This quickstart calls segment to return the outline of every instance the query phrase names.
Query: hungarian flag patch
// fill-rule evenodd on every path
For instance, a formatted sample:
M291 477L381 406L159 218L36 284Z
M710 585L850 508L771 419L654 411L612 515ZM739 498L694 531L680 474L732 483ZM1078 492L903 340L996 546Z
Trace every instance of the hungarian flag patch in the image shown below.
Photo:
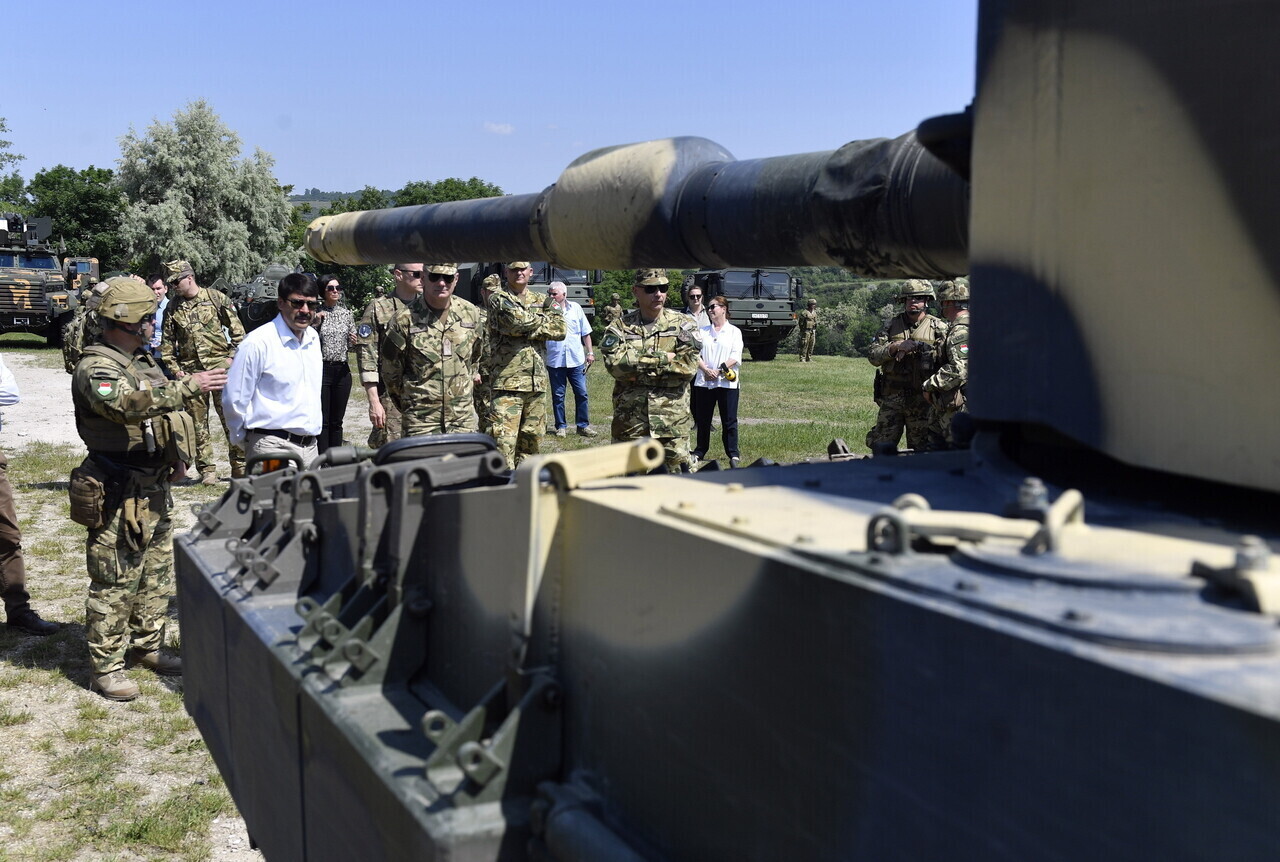
M106 401L114 397L116 393L115 388L116 381L112 380L102 380L97 382L96 389L97 395Z

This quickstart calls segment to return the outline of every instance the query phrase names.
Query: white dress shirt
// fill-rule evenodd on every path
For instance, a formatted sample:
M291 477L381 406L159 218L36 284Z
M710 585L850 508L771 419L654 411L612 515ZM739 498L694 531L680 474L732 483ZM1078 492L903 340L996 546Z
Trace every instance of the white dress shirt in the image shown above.
M592 329L580 304L566 299L564 311L566 334L562 341L546 341L546 363L548 367L570 368L586 364L586 355L584 349L583 338L592 334Z
M225 417L232 442L242 445L249 429L281 430L304 436L318 436L322 426L320 395L322 372L320 339L312 327L306 327L300 341L280 316L248 333L238 348L228 373L228 380L222 395Z
M718 369L721 363L736 362L735 370L741 373L741 364L744 345L741 329L727 322L717 334L714 325L701 326L702 340L701 359L710 368ZM700 365L693 385L709 388L728 388L735 389L739 387L739 380L729 381L722 376L716 381L706 380Z

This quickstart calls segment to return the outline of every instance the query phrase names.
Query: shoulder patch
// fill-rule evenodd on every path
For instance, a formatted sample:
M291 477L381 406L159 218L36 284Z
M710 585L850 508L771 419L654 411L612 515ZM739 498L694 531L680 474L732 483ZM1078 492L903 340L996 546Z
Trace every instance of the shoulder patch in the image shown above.
M357 327L356 334L361 338L367 338L371 336L374 330L372 325L366 322L367 323L362 323Z
M613 332L607 332L601 344L602 349L611 349L619 343L618 337Z
M112 400L116 397L117 391L116 387L117 379L113 378L111 379L99 379L94 382L93 390L101 400Z
M959 353L967 357L968 349L968 343L960 344L957 349Z

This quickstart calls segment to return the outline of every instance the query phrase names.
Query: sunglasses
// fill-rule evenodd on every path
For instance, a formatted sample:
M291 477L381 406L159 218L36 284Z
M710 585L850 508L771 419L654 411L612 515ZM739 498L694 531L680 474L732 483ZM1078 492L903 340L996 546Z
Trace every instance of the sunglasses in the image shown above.
M396 270L401 272L408 277L414 279L418 279L422 278L423 274L423 270L410 271L412 270Z
M336 284L333 284L326 286L325 290L334 291L340 291L343 289L341 285Z
M643 285L642 287L645 293L651 295L660 292L664 293L668 292L668 285Z
M430 282L442 282L449 283L453 278L453 276L441 273L427 273L426 280Z
M699 300L702 298L702 294L689 294L689 298L695 300Z
M321 305L320 300L312 300L288 298L287 301L292 308L299 311L305 307L309 310L317 310Z

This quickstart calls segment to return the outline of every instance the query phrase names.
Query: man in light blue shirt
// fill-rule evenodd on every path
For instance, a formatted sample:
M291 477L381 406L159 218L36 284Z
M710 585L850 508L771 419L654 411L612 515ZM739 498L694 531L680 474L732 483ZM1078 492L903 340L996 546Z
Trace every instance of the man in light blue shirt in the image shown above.
M590 428L586 374L587 368L595 360L591 335L592 329L580 305L566 298L567 290L565 284L557 281L550 284L548 294L565 317L566 334L563 341L546 341L546 363L550 380L556 437L565 437L567 428L565 406L566 384L572 384L575 399L575 417L578 435L585 437L595 437L598 433Z
M155 326L154 333L148 347L150 353L158 360L160 356L160 347L164 314L168 304L167 291L167 284L163 273L155 273L150 276L147 283L155 294L158 304L155 316Z
M320 340L311 324L321 304L317 280L308 273L293 273L280 280L277 318L247 334L236 351L222 395L230 441L244 446L247 459L256 456L296 456L306 468L318 455L317 438L322 426L321 398L322 363Z

